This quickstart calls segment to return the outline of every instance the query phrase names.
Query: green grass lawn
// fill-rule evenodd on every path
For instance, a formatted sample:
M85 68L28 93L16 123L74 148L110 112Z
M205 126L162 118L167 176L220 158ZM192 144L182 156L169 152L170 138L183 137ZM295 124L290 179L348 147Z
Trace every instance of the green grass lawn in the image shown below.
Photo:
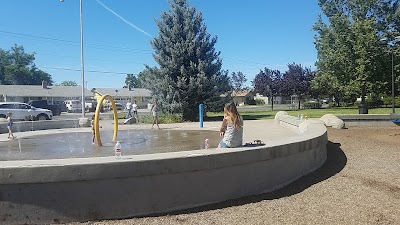
M358 108L353 107L353 108L342 107L340 108L335 108L313 109L291 110L284 110L292 116L297 116L301 114L310 118L319 118L326 114L358 114L359 112ZM275 115L279 110L273 111L266 111L241 109L239 112L242 116L244 120L255 120L274 119ZM393 110L390 108L374 108L368 110L368 114L390 114ZM206 117L210 120L222 120L223 112L216 113L208 112Z

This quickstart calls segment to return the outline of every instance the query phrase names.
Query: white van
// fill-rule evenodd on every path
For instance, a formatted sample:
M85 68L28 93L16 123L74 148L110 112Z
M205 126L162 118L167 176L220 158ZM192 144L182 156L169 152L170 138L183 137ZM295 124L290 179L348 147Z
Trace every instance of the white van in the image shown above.
M65 101L64 102L64 103L67 109L67 112L81 112L82 108L81 101L79 100L67 100Z
M12 119L17 120L51 120L53 116L52 111L47 109L36 108L25 103L17 102L0 102L0 118L6 118L7 114L8 113L12 113Z

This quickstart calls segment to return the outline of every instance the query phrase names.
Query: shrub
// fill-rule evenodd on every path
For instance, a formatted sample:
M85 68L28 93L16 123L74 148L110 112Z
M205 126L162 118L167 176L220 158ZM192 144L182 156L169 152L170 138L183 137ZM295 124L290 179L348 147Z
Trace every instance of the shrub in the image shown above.
M365 100L368 107L371 108L375 108L379 107L385 103L380 99L374 98L369 98Z
M332 101L334 102L329 102L328 104L329 108L333 108L338 106L337 105L336 102Z
M183 120L182 115L174 114L164 114L160 117L159 118L161 123L179 123L183 122Z
M381 100L383 101L383 105L388 106L386 105L391 105L392 103L392 97L385 97ZM396 103L396 100L395 101Z
M245 104L250 105L256 105L256 100L253 99L255 98L251 98L247 97L245 101Z
M265 103L263 99L255 99L256 106L257 105L264 105Z
M340 102L343 106L351 106L355 104L357 99L356 95L348 94L344 95L343 95Z
M395 106L398 107L400 106L400 97L395 97Z
M184 122L183 121L183 119L181 115L177 114L162 114L158 117L160 125L161 124L178 123ZM153 116L151 115L142 115L138 116L138 122L143 123L151 124L153 121Z
M118 112L117 115L118 119L124 119L126 115L126 113L120 112ZM114 118L114 114L109 114L109 119L113 120Z
M322 107L322 104L319 102L304 102L303 104L303 108L306 109L318 109Z

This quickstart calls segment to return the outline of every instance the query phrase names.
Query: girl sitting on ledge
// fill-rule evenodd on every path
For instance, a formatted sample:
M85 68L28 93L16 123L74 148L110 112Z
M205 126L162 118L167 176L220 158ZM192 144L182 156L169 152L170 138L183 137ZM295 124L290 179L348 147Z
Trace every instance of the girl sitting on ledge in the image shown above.
M242 146L243 138L243 120L241 116L240 116L234 103L235 102L232 102L225 104L224 111L224 117L222 125L220 131L220 136L224 136L223 137L218 146L218 148L227 148L238 147Z

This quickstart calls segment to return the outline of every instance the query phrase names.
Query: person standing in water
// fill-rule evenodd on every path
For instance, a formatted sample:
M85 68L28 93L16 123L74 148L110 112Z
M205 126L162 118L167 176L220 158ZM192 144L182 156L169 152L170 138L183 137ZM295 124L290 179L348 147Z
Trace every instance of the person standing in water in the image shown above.
M138 111L138 105L137 107L136 101L133 101L132 107L133 115L136 116L137 119L138 114L137 109Z
M218 148L229 148L238 147L242 146L243 138L243 120L241 116L239 114L236 107L234 102L230 102L230 103L225 104L224 111L224 117L222 125L220 131L220 136L222 136L223 137L218 146Z
M128 119L132 117L131 110L132 112L132 104L130 99L129 98L127 104L126 102L126 106L127 112L126 119Z
M91 119L92 136L92 144L95 144L95 129L94 125L95 121L95 115L93 115ZM102 126L100 126L98 127L102 128Z
M158 129L160 129L159 124L158 118L159 106L157 100L154 100L154 102L151 108L151 110L150 110L153 116L153 123L151 129L153 129L155 123L157 125Z
M7 119L6 117L7 122L8 134L8 139L15 139L15 136L13 135L12 128L13 122L12 117L12 113L8 112L7 115Z

